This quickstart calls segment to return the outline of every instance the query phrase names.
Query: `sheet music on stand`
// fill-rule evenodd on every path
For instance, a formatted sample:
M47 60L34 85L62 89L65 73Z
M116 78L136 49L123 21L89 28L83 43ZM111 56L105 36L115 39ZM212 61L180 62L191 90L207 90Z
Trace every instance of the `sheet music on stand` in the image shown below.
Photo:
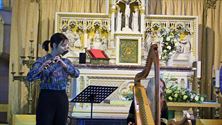
M119 87L111 86L99 86L91 85L86 88L79 94L77 96L71 100L71 102L86 103L91 103L91 119L92 119L93 103L100 103L112 93Z

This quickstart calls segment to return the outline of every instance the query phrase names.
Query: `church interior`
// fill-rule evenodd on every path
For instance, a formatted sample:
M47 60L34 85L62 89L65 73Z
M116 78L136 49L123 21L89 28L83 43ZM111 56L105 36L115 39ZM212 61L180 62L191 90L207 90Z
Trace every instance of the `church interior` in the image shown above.
M36 116L39 94L42 90L40 85L43 84L40 80L31 81L27 80L27 74L33 67L37 60L53 51L54 43L48 53L42 47L44 41L49 40L53 33L63 33L68 41L67 48L67 53L61 55L61 59L68 59L71 63L79 72L79 77L74 78L67 75L65 91L68 97L68 111L66 125L163 125L222 125L222 19L222 0L0 0L0 125L36 125ZM132 115L133 122L129 121Z

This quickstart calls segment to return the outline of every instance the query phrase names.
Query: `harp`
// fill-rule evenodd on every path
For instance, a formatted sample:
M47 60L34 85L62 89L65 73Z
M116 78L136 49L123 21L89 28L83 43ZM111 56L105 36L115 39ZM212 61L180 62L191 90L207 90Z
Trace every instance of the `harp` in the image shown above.
M135 115L135 120L137 125L160 125L160 110L161 112L160 105L160 100L159 81L159 72L160 68L159 67L159 63L158 48L156 44L152 44L147 57L146 64L142 72L141 72L137 74L136 75L134 79L135 84L134 89L134 97ZM153 64L154 66L154 82L155 80L154 84L155 84L153 89L155 90L153 94L154 96L154 101L152 103L148 98L149 91L148 93L145 88L141 83L141 79L146 79L149 74ZM154 110L151 105L151 102L153 106L154 104L155 106ZM152 113L155 112L154 114Z

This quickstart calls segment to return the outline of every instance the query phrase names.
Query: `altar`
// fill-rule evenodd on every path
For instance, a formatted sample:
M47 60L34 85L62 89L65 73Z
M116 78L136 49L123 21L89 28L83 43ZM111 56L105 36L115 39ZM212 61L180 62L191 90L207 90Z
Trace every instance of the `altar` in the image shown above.
M75 66L80 70L81 73L79 78L73 80L72 82L70 99L74 97L80 93L84 89L89 85L106 86L118 86L117 90L115 91L107 98L101 103L93 105L93 115L95 118L102 117L115 117L117 118L122 117L123 119L127 117L130 105L133 97L133 93L132 91L134 83L134 78L136 74L142 71L143 66L121 65L103 65L83 64L79 64ZM182 79L188 83L188 77L193 74L192 68L186 67L182 68L170 67L161 67L160 74L166 74L169 76L174 76L178 81ZM90 103L71 103L71 107L70 111L72 115L70 116L81 116L86 118L90 118ZM143 85L146 87L148 83L150 78L154 77L154 71L151 71L149 77L143 81ZM189 86L188 84L183 86Z

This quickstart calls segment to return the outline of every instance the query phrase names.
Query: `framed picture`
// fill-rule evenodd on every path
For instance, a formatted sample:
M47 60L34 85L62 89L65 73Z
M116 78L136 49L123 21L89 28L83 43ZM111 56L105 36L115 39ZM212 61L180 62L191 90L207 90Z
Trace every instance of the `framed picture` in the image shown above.
M129 36L130 37L119 36L118 38L117 36L116 55L116 61L117 65L140 65L141 63L141 37L137 37Z

